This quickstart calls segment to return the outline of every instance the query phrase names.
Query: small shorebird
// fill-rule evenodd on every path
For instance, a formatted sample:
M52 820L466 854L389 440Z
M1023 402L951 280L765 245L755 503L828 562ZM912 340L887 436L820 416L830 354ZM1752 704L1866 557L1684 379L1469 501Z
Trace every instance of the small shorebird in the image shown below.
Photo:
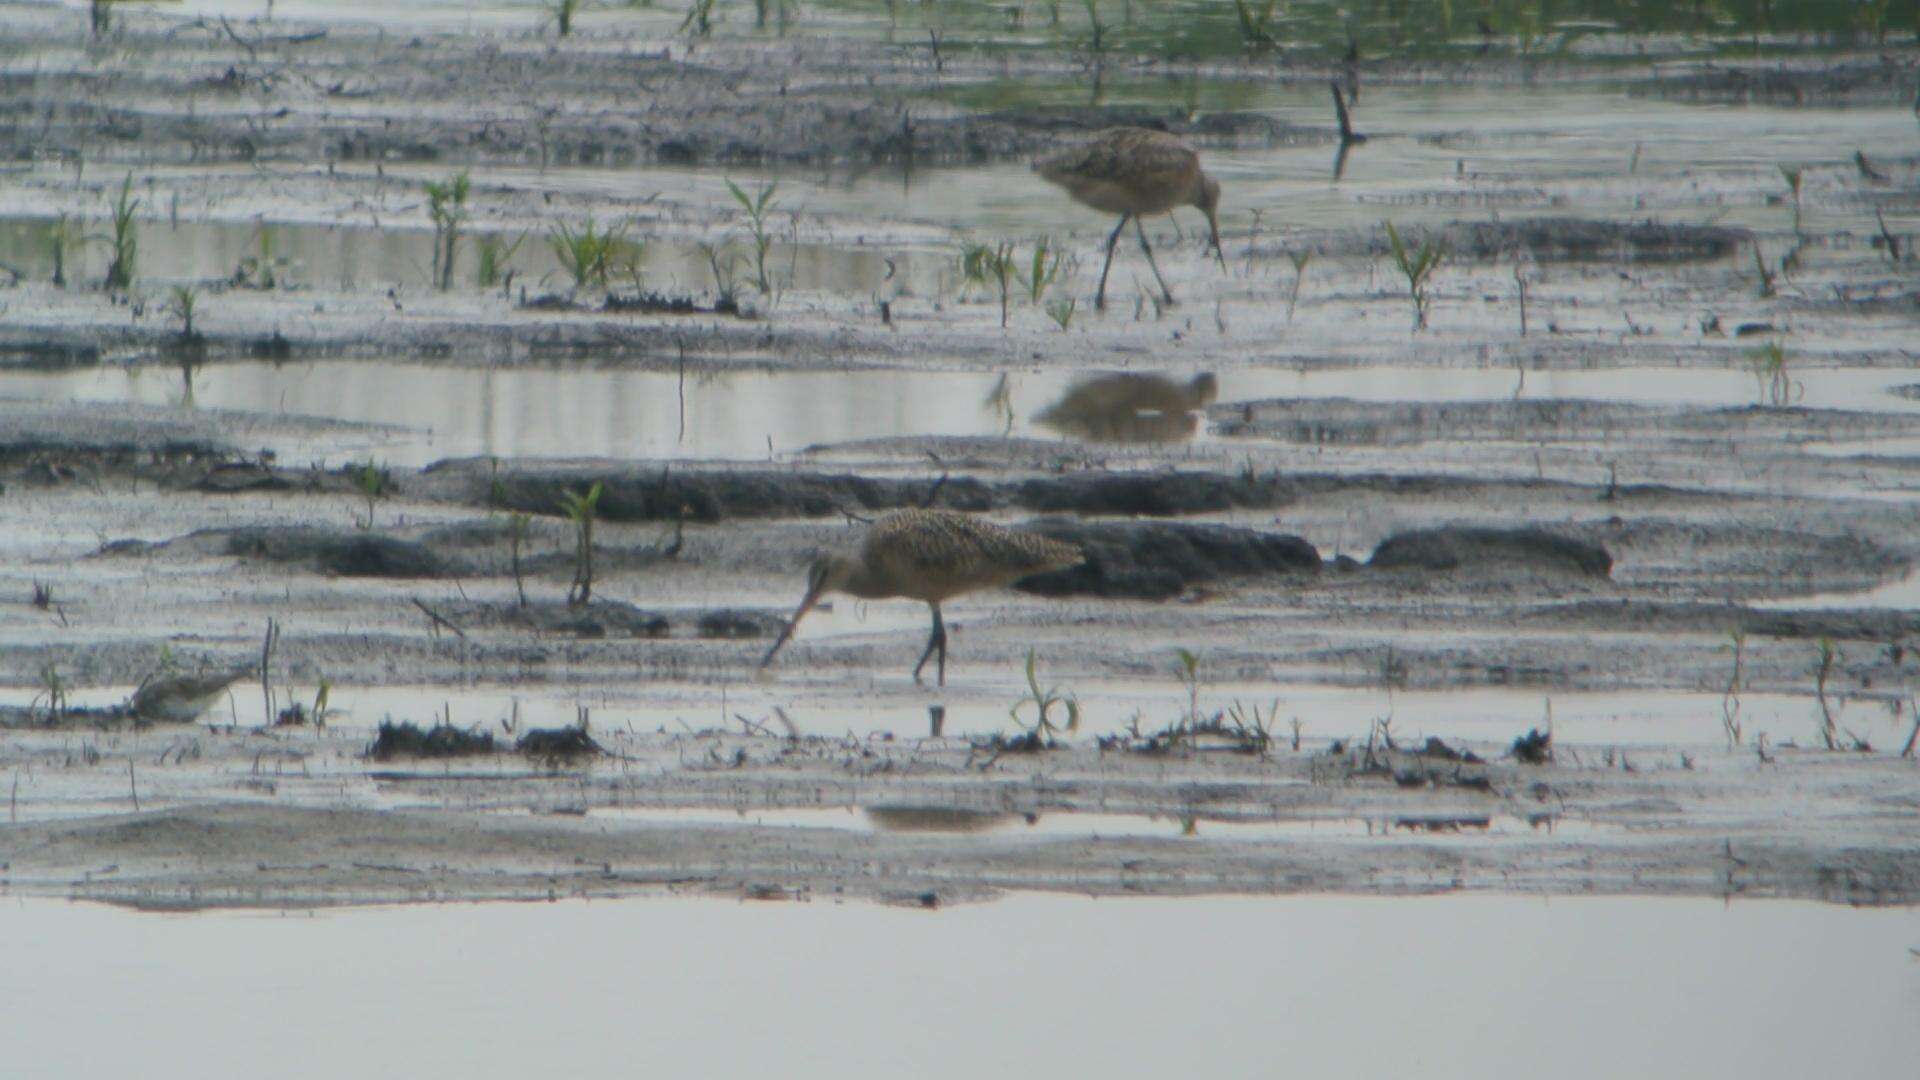
M189 723L195 720L231 685L253 674L253 668L244 668L220 673L150 677L137 688L128 705L128 711L134 719L148 722Z
M1036 158L1031 168L1045 179L1066 189L1073 199L1092 208L1122 215L1108 242L1095 306L1105 309L1105 287L1117 239L1130 219L1135 222L1138 239L1168 305L1174 299L1159 271L1139 218L1191 204L1207 216L1213 249L1225 268L1217 221L1220 186L1202 171L1196 150L1184 140L1167 133L1140 128L1124 127L1104 130L1087 143Z
M940 606L944 600L972 591L1009 584L1029 575L1080 565L1084 558L1078 547L1032 534L1011 530L964 513L937 509L912 509L893 512L874 522L856 556L825 555L810 567L807 590L794 615L761 662L764 669L791 637L797 624L827 590L869 599L902 598L926 601L932 612L932 633L912 673L918 683L927 659L937 653L938 682L943 686L947 639Z

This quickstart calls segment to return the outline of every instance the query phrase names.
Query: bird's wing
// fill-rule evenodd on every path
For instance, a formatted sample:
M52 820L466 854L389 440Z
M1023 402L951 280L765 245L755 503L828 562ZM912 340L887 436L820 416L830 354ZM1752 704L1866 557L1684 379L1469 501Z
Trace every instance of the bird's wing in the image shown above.
M1197 161L1197 153L1180 139L1162 133L1143 130L1117 129L1105 132L1086 143L1043 158L1035 166L1036 170L1049 177L1107 180L1180 176L1192 169Z
M966 514L943 511L923 511L897 515L878 524L867 542L877 561L912 580L977 586L1018 577L1059 564L1061 556L1057 543L1033 534L1014 531Z

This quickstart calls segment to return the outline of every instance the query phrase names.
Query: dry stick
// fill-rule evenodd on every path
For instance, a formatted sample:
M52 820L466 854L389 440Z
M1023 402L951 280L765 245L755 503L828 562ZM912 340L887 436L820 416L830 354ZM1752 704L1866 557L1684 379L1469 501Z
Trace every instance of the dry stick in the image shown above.
M683 339L676 342L678 349L678 375L677 382L678 404L678 426L677 445L684 445L686 430L686 411L685 388L686 364L686 346Z
M1341 142L1343 146L1363 143L1367 141L1367 135L1355 133L1351 125L1349 112L1338 81L1330 82Z
M1338 144L1332 170L1333 181L1338 182L1343 178L1349 154L1353 147L1365 143L1368 136L1353 132L1346 104L1342 97L1338 81L1330 83L1340 130L1340 140Z
M1887 228L1882 211L1876 207L1876 217L1882 237L1887 245L1890 260L1896 264L1900 262L1902 257L1899 241Z
M1916 742L1920 740L1920 699L1910 699L1909 709L1914 721L1913 727L1905 744L1900 756L1904 758L1914 757L1916 749ZM17 790L17 772L16 774L15 785Z
M528 523L524 515L516 514L509 521L511 548L511 565L517 591L519 606L525 608L527 603L520 561L520 551Z
M1838 748L1836 720L1827 702L1826 688L1837 654L1831 642L1826 639L1820 639L1820 665L1816 673L1816 693L1822 719L1821 735L1826 749L1833 750Z
M14 772L10 797L9 808L10 823L17 823L17 797L19 778L19 773L17 768ZM1909 739L1908 750L1912 750L1912 740Z
M134 763L130 756L128 762L130 790L133 808L137 814L140 810L140 806L137 791Z
M1528 331L1527 307L1528 291L1528 283L1520 267L1516 265L1513 270L1513 275L1518 289L1520 336L1526 338Z
M279 627L276 619L269 617L263 644L261 667L261 678L265 711L265 724L271 727L277 716L274 693L271 686L270 669L272 650L279 636Z
M432 620L433 625L446 628L454 633L464 641L467 636L461 628L432 609L417 597L413 597L409 600Z
M939 477L930 487L921 504L922 509L932 508L937 500L940 492L949 479L949 474L943 471Z
M1732 673L1727 689L1723 694L1722 707L1723 729L1726 735L1730 750L1741 743L1742 727L1739 716L1745 634L1737 630L1731 634L1733 657Z

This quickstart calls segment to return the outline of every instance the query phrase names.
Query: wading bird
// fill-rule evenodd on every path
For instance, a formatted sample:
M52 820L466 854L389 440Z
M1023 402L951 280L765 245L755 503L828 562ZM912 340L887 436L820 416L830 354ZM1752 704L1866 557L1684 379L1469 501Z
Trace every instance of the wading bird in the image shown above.
M1168 305L1174 299L1159 271L1139 218L1189 204L1203 211L1209 223L1212 248L1225 268L1217 221L1220 186L1202 171L1197 152L1186 141L1167 133L1139 128L1124 127L1104 130L1087 143L1045 155L1034 162L1032 168L1046 180L1064 188L1073 199L1092 208L1122 215L1108 242L1095 307L1105 308L1105 287L1117 239L1130 219L1135 222L1138 239Z
M136 720L151 722L188 723L195 721L223 693L234 683L254 674L254 668L241 668L222 673L150 677L137 688L128 705L128 710Z
M904 598L927 602L932 612L932 633L912 673L917 683L928 658L937 654L938 682L943 686L947 641L940 605L945 600L972 591L1009 584L1027 576L1079 565L1084 557L1076 546L1029 533L1014 531L954 510L910 509L890 513L872 524L857 555L823 555L811 565L806 592L794 615L761 662L764 669L787 642L800 621L826 591L836 591L867 599Z

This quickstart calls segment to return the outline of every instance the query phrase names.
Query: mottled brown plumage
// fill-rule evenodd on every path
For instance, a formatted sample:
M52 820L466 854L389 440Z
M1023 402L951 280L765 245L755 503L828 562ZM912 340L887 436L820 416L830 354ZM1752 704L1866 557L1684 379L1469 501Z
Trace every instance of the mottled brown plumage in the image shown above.
M135 719L148 722L189 723L195 720L223 693L234 683L252 675L255 669L242 668L220 673L150 677L137 688L128 705L128 710Z
M1160 274L1138 218L1188 205L1201 209L1208 219L1212 247L1223 263L1217 220L1220 187L1200 167L1198 154L1190 144L1168 133L1139 128L1122 127L1103 130L1088 142L1038 158L1032 166L1043 178L1066 189L1073 199L1092 208L1122 215L1109 239L1095 306L1103 308L1106 281L1117 239L1129 220L1135 221L1138 238L1168 304L1174 298Z
M934 509L897 510L872 524L856 556L826 555L810 567L808 589L792 619L761 662L766 667L790 638L799 621L829 589L867 599L906 598L929 603L934 627L913 674L917 682L929 656L938 655L938 679L943 686L947 639L939 604L962 593L1008 584L1033 574L1078 565L1084 558L1077 547L1033 534L1011 530L960 512Z

